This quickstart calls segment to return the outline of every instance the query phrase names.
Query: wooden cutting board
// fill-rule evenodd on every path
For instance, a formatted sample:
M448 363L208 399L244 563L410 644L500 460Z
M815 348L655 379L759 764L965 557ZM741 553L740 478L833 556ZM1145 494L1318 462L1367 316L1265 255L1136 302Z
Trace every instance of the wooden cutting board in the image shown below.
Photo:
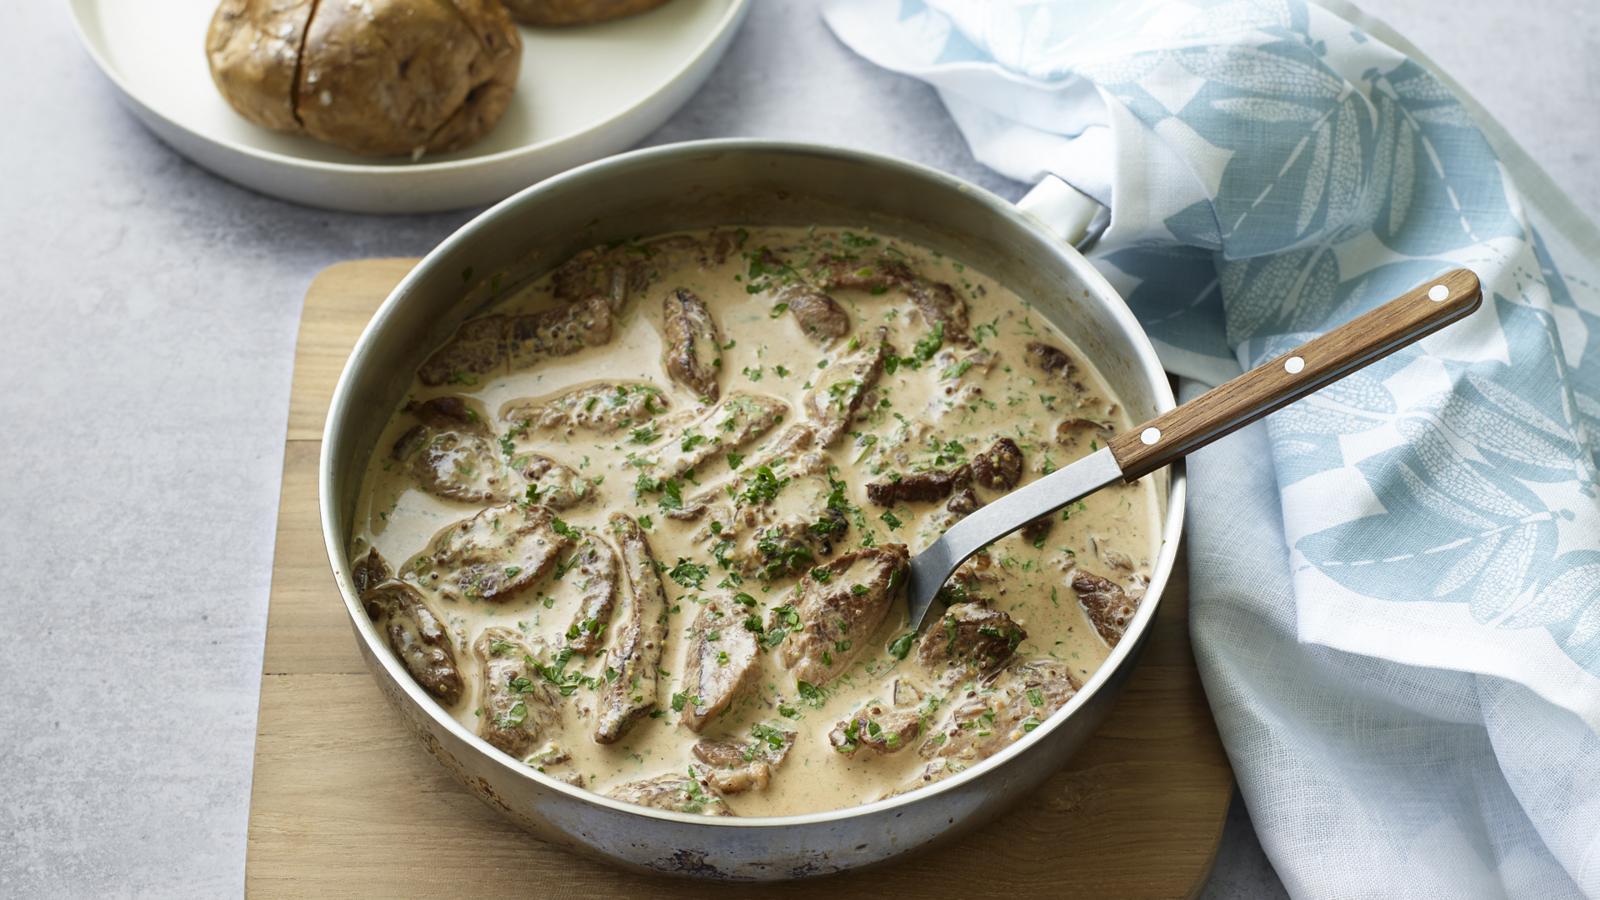
M505 821L461 786L425 752L383 697L360 657L324 552L319 526L316 472L324 416L339 372L363 325L415 260L371 260L339 264L319 274L307 294L299 338L288 427L255 755L246 876L247 893L264 897L426 897L506 895L569 897L748 897L753 886L707 884L632 874L544 845ZM1108 720L1065 770L1046 783L1032 802L945 849L877 870L763 890L763 895L806 896L821 890L834 897L931 896L1182 897L1201 887L1216 853L1233 779L1204 697L1188 641L1186 575L1180 569L1169 588L1140 664Z

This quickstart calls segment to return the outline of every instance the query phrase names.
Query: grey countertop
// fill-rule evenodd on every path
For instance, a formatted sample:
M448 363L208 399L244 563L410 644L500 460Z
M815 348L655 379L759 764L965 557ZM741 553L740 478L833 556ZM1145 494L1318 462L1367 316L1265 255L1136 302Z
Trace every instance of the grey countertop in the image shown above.
M375 219L297 208L233 187L171 153L128 116L74 39L65 3L19 3L0 11L0 67L12 110L0 149L0 244L8 250L0 302L0 419L7 424L0 460L0 610L6 623L0 675L0 896L229 895L242 889L252 744L291 362L301 298L314 273L336 260L422 254L471 213ZM729 135L826 139L904 156L952 171L1012 198L1024 189L976 166L930 89L872 68L849 54L825 31L812 4L758 0L743 33L704 91L646 143ZM1600 4L1575 0L1391 0L1374 9L1477 94L1590 215L1600 211L1600 113ZM1207 893L1218 898L1282 893L1238 808Z

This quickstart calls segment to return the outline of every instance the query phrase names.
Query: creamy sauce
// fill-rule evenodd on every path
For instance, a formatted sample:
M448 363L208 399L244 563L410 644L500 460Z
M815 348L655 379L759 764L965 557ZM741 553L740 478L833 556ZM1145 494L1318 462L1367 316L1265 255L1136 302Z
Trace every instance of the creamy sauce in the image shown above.
M955 520L943 500L874 505L865 485L929 467L948 470L968 462L999 438L1010 437L1023 452L1024 483L1080 457L1132 423L1082 354L1053 326L1000 284L952 259L888 237L835 229L743 229L724 262L663 253L648 284L630 291L609 341L517 371L462 377L432 388L416 380L408 401L459 395L477 402L508 458L538 452L567 465L586 481L589 498L556 514L566 527L610 537L607 516L619 511L638 517L661 568L670 610L655 709L608 746L590 739L608 661L604 650L570 657L562 672L584 676L561 701L559 733L545 734L527 762L601 793L631 781L689 769L696 740L721 737L748 742L759 725L797 734L766 787L723 797L736 815L782 815L847 807L916 786L929 761L917 748L970 680L944 685L906 649L904 599L899 597L876 633L851 637L858 655L846 672L819 688L803 690L766 647L752 682L697 735L680 723L692 623L702 603L746 594L756 605L737 609L769 624L773 609L789 602L796 576L732 578L711 552L706 520L670 519L670 491L640 491L640 463L682 453L706 407L693 392L669 379L663 368L663 296L680 287L699 295L720 330L722 346L717 375L722 399L741 391L785 402L785 425L805 419L804 398L821 371L859 347L879 325L888 327L896 358L843 435L824 451L848 497L849 525L832 556L869 544L903 543L917 553ZM1110 652L1073 590L1071 572L1086 571L1110 578L1137 599L1155 556L1159 513L1149 480L1102 491L1056 515L1052 528L1035 542L1012 534L977 559L992 578L981 593L1027 631L1015 659L1059 659L1081 685ZM402 410L380 439L364 483L351 559L376 548L446 626L465 689L449 711L469 729L481 728L484 699L475 641L484 628L504 625L553 651L564 645L581 593L562 566L506 603L444 598L418 562L438 532L495 503L445 500L420 488L414 467L390 452L418 420ZM779 305L782 277L761 261L758 248L772 248L797 266L822 254L893 255L924 278L949 283L969 309L971 346L940 340L902 290L829 289L849 317L851 335L819 344ZM517 434L498 412L511 401L552 396L599 381L645 382L659 388L666 408L612 434L556 429ZM895 753L839 752L828 733L873 697L888 700L895 678L911 682L930 703L923 736ZM734 475L728 452L717 452L680 480L679 497L717 496ZM548 276L504 299L495 312L523 313L557 306ZM1065 349L1076 365L1070 378L1029 365L1029 343L1041 341ZM733 455L741 470L784 430L780 424ZM781 486L772 502L780 510L814 501L799 484ZM630 603L624 577L604 639L614 637ZM525 486L513 472L501 488L522 499ZM553 765L547 739L571 756ZM986 501L1003 492L978 489Z

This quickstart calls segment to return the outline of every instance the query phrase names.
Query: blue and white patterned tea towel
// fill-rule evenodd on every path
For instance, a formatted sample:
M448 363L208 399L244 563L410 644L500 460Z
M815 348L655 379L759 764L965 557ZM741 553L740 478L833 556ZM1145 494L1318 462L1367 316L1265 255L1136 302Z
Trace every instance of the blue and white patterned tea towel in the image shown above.
M830 0L825 18L843 42L876 63L935 85L981 162L1022 181L1054 173L1112 208L1110 227L1092 255L1150 331L1169 368L1186 378L1186 395L1299 344L1449 267L1470 266L1484 279L1485 307L1470 318L1197 455L1189 462L1192 630L1209 697L1265 850L1292 893L1336 897L1600 896L1600 372L1600 236L1479 108L1426 67L1403 41L1355 11L1290 0Z

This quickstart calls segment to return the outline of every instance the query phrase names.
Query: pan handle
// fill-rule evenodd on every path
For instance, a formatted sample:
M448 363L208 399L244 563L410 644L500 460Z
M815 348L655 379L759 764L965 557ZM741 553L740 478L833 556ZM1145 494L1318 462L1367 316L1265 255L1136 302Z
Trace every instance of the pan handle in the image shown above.
M1086 251L1101 235L1109 223L1109 209L1054 174L1047 173L1043 179L1016 203L1018 208L1064 241L1081 251Z

